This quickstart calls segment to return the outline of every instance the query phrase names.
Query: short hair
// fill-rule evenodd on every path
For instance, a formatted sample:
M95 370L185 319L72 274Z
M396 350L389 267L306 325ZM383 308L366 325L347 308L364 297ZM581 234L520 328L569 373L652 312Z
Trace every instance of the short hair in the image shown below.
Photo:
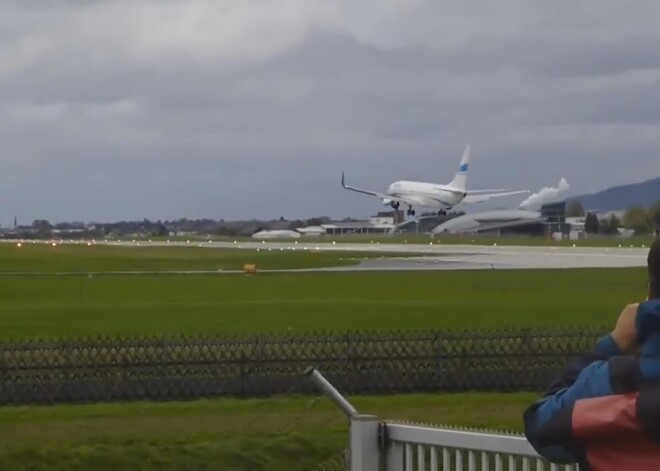
M648 254L647 262L648 268L649 285L651 289L652 293L655 297L660 297L660 238L657 238L652 245Z

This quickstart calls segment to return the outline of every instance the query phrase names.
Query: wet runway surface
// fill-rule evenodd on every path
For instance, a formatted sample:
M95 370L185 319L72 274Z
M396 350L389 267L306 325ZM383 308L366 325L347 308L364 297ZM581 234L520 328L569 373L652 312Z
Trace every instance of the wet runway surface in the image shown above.
M445 270L468 269L521 269L642 267L646 266L647 248L614 247L610 248L505 246L394 244L286 244L271 242L261 243L239 244L244 248L267 250L314 250L371 253L407 254L401 257L363 260L357 266L320 269L313 269L326 271L391 270ZM236 244L224 244L226 248Z
M488 250L475 247L471 250L464 248L460 250L453 249L444 251L438 250L441 254L432 254L416 256L362 260L357 266L320 269L326 271L357 271L449 270L490 269L551 269L574 268L610 268L645 267L647 254L645 250L625 249L606 249L588 250L574 249L558 250L546 248L508 248Z

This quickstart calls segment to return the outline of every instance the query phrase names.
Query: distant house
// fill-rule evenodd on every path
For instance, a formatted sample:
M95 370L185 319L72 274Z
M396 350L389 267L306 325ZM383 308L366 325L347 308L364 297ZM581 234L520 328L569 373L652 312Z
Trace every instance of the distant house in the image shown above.
M378 214L380 215L371 217L366 220L349 220L330 222L323 224L318 224L305 227L300 227L295 230L300 234L309 237L329 235L369 234L389 234L393 232L395 228L394 219L391 214Z
M394 224L387 222L384 223L377 218L373 218L372 220L363 221L337 222L329 224L325 224L321 226L326 230L326 234L331 235L360 234L387 234L392 233L395 228Z
M263 230L253 234L251 238L261 240L284 239L298 239L302 236L299 232L290 230Z
M327 234L327 229L322 226L310 226L308 227L302 227L297 229L297 232L304 236L311 237L318 236L322 236Z

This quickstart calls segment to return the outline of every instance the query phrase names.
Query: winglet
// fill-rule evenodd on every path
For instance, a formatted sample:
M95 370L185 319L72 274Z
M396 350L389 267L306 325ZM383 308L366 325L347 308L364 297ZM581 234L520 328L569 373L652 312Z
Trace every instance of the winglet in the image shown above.
M342 187L346 188L345 181L345 174L343 170L342 172L342 176L341 183Z

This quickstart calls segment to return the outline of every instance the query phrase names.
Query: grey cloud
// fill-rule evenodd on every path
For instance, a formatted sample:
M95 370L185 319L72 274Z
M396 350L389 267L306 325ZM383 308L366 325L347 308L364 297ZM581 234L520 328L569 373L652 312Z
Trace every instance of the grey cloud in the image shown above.
M379 201L345 192L338 185L342 169L354 184L382 190L395 178L449 181L466 143L472 143L474 162L468 184L476 188L520 187L536 190L566 178L577 193L656 174L660 138L655 131L660 115L656 93L660 72L657 34L650 30L648 19L655 4L640 4L638 20L605 1L597 23L582 9L563 22L566 5L529 8L516 1L505 7L472 8L447 2L384 2L379 15L369 15L369 2L317 3L296 11L294 2L284 0L264 6L263 12L275 15L270 23L252 17L260 10L240 10L231 41L242 37L247 43L235 50L206 32L222 22L212 13L192 37L166 35L172 16L148 18L156 2L123 2L80 5L62 0L49 8L13 2L10 9L18 25L11 28L12 47L0 49L0 197L4 203L0 222L7 222L15 212L30 218L103 220L133 218L310 216L320 214L339 216L370 214L380 209ZM189 3L194 21L214 3L201 0ZM137 16L113 32L111 20L130 18L133 11ZM182 2L164 3L167 11L185 12ZM32 51L17 46L28 38L38 38ZM183 42L168 55L167 46L180 37ZM517 205L522 199L511 198L500 204ZM151 30L160 35L158 41L148 41ZM227 9L242 8L239 2L229 2ZM271 34L284 37L266 45ZM80 29L80 17L90 22Z
M590 123L632 125L660 125L660 97L656 94L660 84L660 69L657 78L651 83L640 86L621 89L613 88L608 90L588 91L581 93L570 93L558 99L547 99L538 103L538 108L543 111L528 117L528 124L533 123L541 125L556 124L572 124L577 125Z
M609 75L633 70L656 69L660 67L660 51L656 46L660 40L660 33L628 36L621 38L594 39L573 36L564 38L560 37L549 38L530 35L503 37L480 38L468 43L462 48L447 54L443 61L449 69L470 72L497 69L516 68L540 77L592 76Z

